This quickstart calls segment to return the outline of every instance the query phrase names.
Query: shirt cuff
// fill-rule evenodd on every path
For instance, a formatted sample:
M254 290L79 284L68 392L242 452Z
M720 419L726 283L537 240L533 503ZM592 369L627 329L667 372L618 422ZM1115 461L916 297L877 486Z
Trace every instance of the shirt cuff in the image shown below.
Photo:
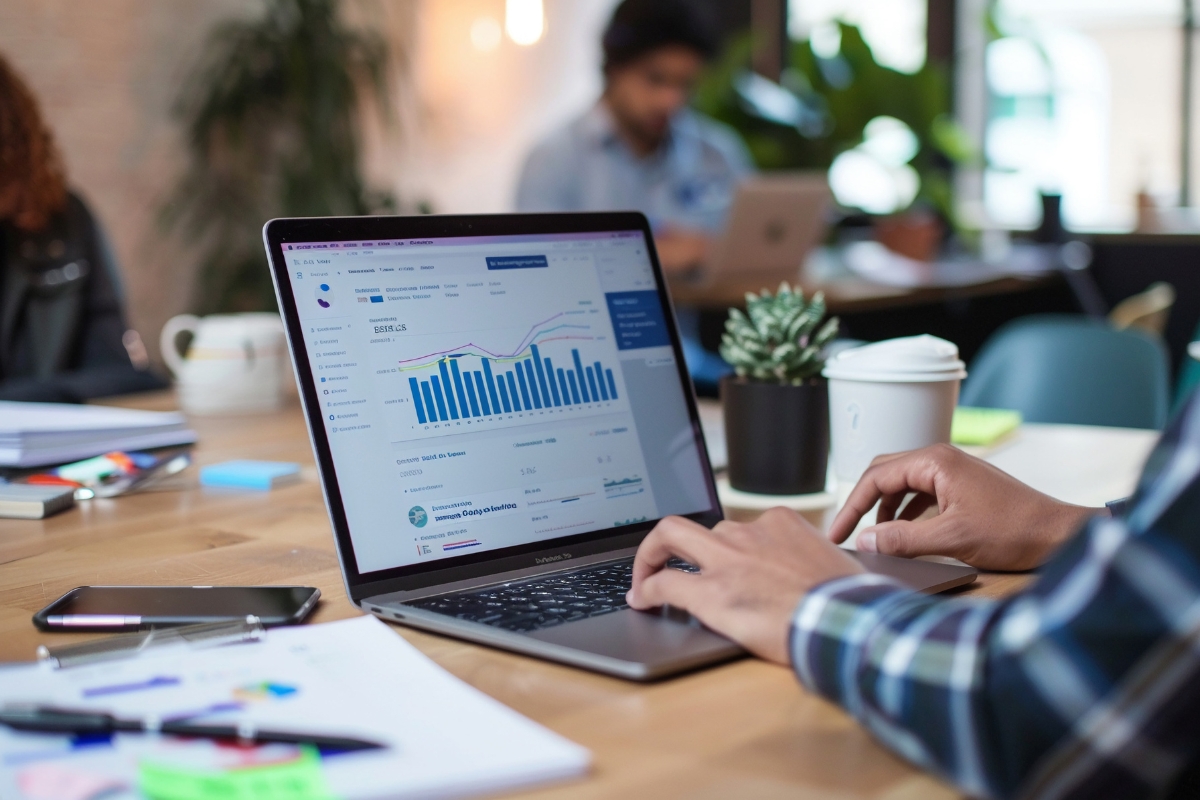
M856 679L865 651L865 643L892 607L918 593L893 578L871 573L863 573L830 581L815 588L806 595L794 613L790 635L789 650L794 670L804 687L841 705L854 714L859 705Z

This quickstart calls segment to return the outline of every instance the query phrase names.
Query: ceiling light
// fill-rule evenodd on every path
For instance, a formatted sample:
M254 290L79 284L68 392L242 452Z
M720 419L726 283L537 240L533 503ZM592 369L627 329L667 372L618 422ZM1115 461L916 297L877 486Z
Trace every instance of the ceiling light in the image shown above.
M545 28L543 6L542 0L506 0L505 28L508 35L517 45L528 46L534 44L542 37Z

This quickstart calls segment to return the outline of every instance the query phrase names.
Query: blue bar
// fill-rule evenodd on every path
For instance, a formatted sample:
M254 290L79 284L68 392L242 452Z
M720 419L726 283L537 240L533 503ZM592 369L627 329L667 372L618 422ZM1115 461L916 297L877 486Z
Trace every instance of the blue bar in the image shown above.
M537 385L535 381L533 365L529 360L523 362L530 387L535 408L541 409L544 405L549 406L549 401L543 402Z
M600 396L604 401L609 399L607 388L605 384L603 370L600 362L596 361L594 364L594 369L597 380L599 384Z
M481 416L476 396L474 387L471 380L471 373L467 372L465 379L465 388L472 416L477 417Z
M517 391L517 385L514 379L513 373L510 371L505 373L505 377L507 382L509 392L512 402L513 407L515 411L521 411L522 409Z
M544 374L542 360L536 345L531 345L532 356L538 379L543 405L548 408L552 406L552 398L547 386L547 382Z
M613 373L611 369L606 369L605 373L609 390L610 398L614 400L618 399L617 391Z
M430 389L429 381L421 381L421 387L423 396L428 412L430 422L438 421L437 411L434 402Z
M599 400L600 396L597 390L597 384L592 366L588 366L586 369L586 373L589 387L590 387L592 401L595 402Z
M458 359L451 359L451 368L452 372L460 409L464 418L468 417L468 405L467 398L464 394L463 384L460 371L458 367ZM478 412L475 411L474 416L478 416Z
M485 358L482 362L492 406L496 411L496 413L500 413L501 404L497 396L497 391L491 368L490 360ZM505 404L505 411L508 411L507 404ZM502 382L500 387L503 388Z
M555 372L549 357L545 358L545 368L546 372L549 376L549 386L551 393L551 398L555 407L558 407L562 405L560 398L558 387L555 381Z
M440 421L446 421L450 419L447 413L446 407L438 377L436 375L430 377L430 381L436 401L439 414Z
M590 402L586 385L584 383L585 372L580 359L579 353L577 349L573 349L572 354L575 367L575 373L578 377L579 386L582 394L582 401L585 403Z
M482 376L480 372L476 371L468 374L473 375L477 390L480 403L483 411L483 415L487 416L492 414L491 407L486 393ZM611 371L609 376L611 382Z
M571 401L569 393L567 380L563 369L561 367L556 370L561 391L563 400L565 404L570 405Z
M574 370L567 370L572 397L574 404L581 404L580 395L576 380L576 374Z
M505 413L510 413L512 409L511 408L508 393L503 378L501 378L499 382L499 392L500 398L503 402L503 408Z
M516 375L521 391L521 396L525 410L532 410L533 406L531 402L528 386L526 379L525 372L522 368L522 362L515 363Z
M420 395L419 385L416 377L409 377L409 383L410 389L413 399L419 423L424 424L427 422L422 401Z
M449 410L449 418L455 420L459 418L458 411L453 394L452 386L445 360L444 359L438 363L441 376L441 383L445 391L445 397Z

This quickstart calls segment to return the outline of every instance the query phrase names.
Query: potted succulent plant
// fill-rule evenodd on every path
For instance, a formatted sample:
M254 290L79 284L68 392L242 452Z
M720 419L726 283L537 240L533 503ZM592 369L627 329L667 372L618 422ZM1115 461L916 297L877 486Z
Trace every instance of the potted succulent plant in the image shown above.
M758 295L746 294L747 310L731 309L719 353L735 368L735 374L724 378L720 386L729 461L729 481L735 489L752 493L786 495L821 492L825 487L829 445L829 418L826 380L820 374L824 364L824 348L838 333L837 317L821 323L826 311L823 295L818 292L807 302L802 292L783 283L774 295L765 289Z

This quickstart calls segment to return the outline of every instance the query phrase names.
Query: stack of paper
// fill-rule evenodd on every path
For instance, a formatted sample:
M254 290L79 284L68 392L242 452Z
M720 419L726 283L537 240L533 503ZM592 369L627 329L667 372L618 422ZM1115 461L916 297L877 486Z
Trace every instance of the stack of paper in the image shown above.
M589 752L536 724L446 673L376 618L366 617L321 625L271 629L265 641L200 650L164 651L139 658L52 670L44 665L0 666L0 703L30 702L74 709L107 711L126 718L188 719L197 723L252 725L259 729L346 736L384 743L388 749L325 755L289 745L270 745L234 750L198 740L124 734L105 740L15 732L0 726L0 796L6 800L86 800L103 795L104 800L167 797L377 798L446 797L493 793L583 774L590 764ZM310 787L302 794L239 794L238 785L273 781ZM184 789L200 784L223 787L223 793L198 794Z
M175 412L156 412L82 405L0 401L0 466L33 467L70 462L117 450L136 450L193 443L197 440L182 414Z

